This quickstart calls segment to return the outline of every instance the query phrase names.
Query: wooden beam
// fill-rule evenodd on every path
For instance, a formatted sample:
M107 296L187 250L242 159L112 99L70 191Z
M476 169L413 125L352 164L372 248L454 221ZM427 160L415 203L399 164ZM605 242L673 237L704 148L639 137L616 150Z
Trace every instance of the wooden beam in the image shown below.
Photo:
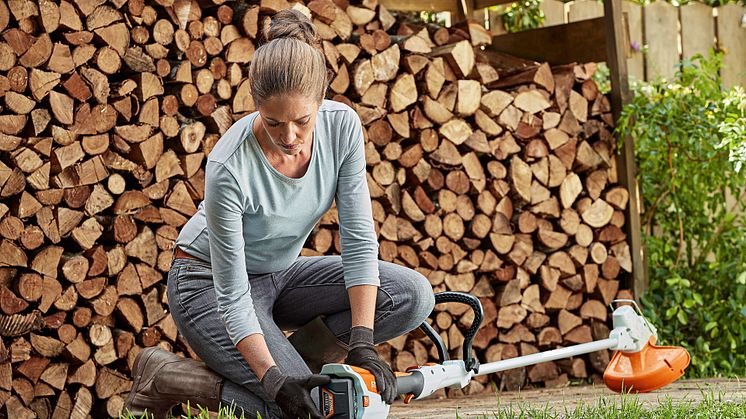
M474 0L474 8L476 9L485 8L498 5L509 4L516 2L518 0Z
M473 18L474 11L476 10L475 4L475 0L459 0L459 18L462 19L454 20L452 23L458 22L459 21Z
M451 24L453 25L458 22L464 21L470 14L469 11L469 7L471 3L471 0L456 0L456 6L457 8L455 12L452 12L451 19Z
M625 212L626 220L625 227L630 246L633 266L631 287L637 300L648 290L648 277L646 256L643 248L639 206L640 194L636 178L637 170L634 153L634 140L627 135L623 140L617 167L619 182L628 189L630 196L628 205ZM631 98L628 79L623 20L622 4L621 0L604 0L606 43L607 64L610 70L611 85L612 89L610 94L611 104L614 120L618 120L623 106L629 102Z
M607 52L606 41L605 18L598 18L549 27L502 35L493 37L492 45L486 48L541 62L546 61L553 65L565 64L577 62L601 62L606 61Z
M489 64L493 66L501 74L510 75L541 65L538 62L521 58L510 54L505 54L490 48L487 48L479 53L479 54L487 58ZM501 79L493 83L498 84ZM490 88L492 88L492 84L490 84Z
M432 0L425 2L418 0L380 0L379 2L384 5L387 9L397 11L416 11L439 12L448 11L453 13L456 10L460 10L460 0Z

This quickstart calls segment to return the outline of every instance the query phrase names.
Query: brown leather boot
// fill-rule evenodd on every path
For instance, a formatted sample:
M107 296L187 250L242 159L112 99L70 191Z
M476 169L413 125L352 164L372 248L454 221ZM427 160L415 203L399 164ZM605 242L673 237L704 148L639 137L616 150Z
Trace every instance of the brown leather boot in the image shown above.
M124 407L137 417L147 412L147 418L166 419L171 408L176 404L189 401L191 406L198 405L217 413L220 403L220 392L223 378L208 368L203 362L192 359L181 357L157 347L151 347L141 351L136 358L132 371L133 385Z
M294 332L288 339L305 361L312 373L319 373L324 364L341 362L346 357L348 350L347 345L338 339L329 329L320 316L313 320Z

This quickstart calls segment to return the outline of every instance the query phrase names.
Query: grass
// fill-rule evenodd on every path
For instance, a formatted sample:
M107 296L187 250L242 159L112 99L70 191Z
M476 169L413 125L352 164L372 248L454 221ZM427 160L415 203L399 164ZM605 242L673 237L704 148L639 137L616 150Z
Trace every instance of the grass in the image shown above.
M657 405L651 406L647 405L634 394L622 394L618 396L602 396L593 404L585 404L582 400L577 404L568 405L566 401L549 403L542 406L533 406L520 402L516 404L510 403L507 406L501 403L499 393L497 395L498 409L478 418L483 419L506 419L510 418L529 419L636 419L640 418L651 419L698 418L696 419L746 418L746 398L742 397L736 400L728 397L723 391L716 392L710 388L706 390L700 388L701 400L686 399L675 401L669 396L659 397ZM458 408L454 418L461 419Z
M505 404L501 402L499 393L496 394L497 409L478 417L482 419L627 419L663 419L688 418L699 419L746 418L746 399L742 396L737 399L731 398L721 391L717 392L711 389L700 389L702 400L683 400L675 401L669 396L660 397L656 406L648 406L634 394L623 394L619 396L602 396L593 404L580 403L569 405L564 401L547 402L544 406L535 406L522 402ZM208 410L200 408L197 415L185 415L178 417L171 416L170 419L211 419ZM234 410L223 408L217 415L217 419L247 419L243 416L234 416ZM129 414L123 414L119 419L146 419ZM460 410L457 406L454 410L454 419L462 419Z
M169 415L169 419L215 419L213 418L222 419L248 419L242 412L240 416L236 414L236 406L230 406L222 407L216 416L215 414L211 415L209 411L201 406L192 409L198 410L198 414L191 414L191 409L189 409L189 404L187 401L187 414L177 416ZM129 412L125 412L120 415L119 419L149 419L151 418L145 415L138 416L134 415ZM262 419L262 417L257 411L257 419Z

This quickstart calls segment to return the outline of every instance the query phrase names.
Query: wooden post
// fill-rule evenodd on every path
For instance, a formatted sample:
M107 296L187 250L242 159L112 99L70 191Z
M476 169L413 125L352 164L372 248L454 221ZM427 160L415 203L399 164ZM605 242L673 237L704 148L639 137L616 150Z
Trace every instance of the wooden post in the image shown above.
M452 25L459 22L464 20L468 17L472 17L472 13L474 10L474 4L473 0L456 0L455 13L452 13Z
M637 169L634 154L634 143L632 137L626 136L623 140L618 168L619 182L628 189L630 196L629 203L624 213L628 221L625 225L630 242L633 267L632 273L633 277L632 289L637 300L648 289L648 281L646 257L642 243L639 203L640 192L636 180ZM629 102L631 98L629 88L626 58L624 52L624 37L622 21L622 0L604 0L604 6L606 29L607 64L610 70L611 86L611 104L614 119L618 120L623 106Z

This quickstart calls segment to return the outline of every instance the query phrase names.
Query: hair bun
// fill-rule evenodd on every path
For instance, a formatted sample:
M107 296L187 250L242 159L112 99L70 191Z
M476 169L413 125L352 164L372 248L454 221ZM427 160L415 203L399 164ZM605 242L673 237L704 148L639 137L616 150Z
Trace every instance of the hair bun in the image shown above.
M267 43L273 40L285 38L296 39L315 47L319 45L319 39L315 27L307 16L295 9L286 9L277 13L271 17L271 22L265 33L265 39Z

